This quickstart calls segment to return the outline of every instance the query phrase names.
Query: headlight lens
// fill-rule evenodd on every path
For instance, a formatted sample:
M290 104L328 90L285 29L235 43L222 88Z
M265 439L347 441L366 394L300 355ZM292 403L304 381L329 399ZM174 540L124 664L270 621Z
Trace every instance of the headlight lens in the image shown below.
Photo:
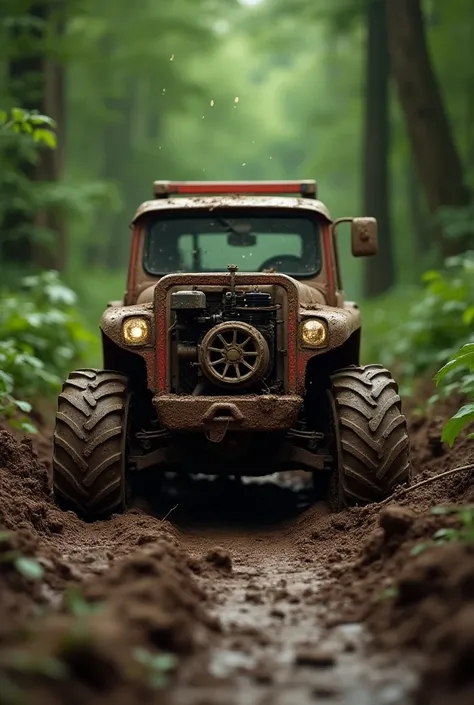
M144 345L148 343L150 338L150 328L148 320L142 317L133 317L125 320L123 324L122 330L124 341L129 345Z
M324 323L315 319L311 319L303 322L300 329L300 334L302 342L305 346L312 347L323 347L327 341L327 329Z

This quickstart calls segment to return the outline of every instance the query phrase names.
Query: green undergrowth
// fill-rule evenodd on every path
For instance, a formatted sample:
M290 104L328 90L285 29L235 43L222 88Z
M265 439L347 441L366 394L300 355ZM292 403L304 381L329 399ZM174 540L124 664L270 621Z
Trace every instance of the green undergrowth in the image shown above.
M0 290L0 415L12 424L28 432L34 432L34 427L28 416L36 399L56 396L62 381L70 369L80 364L87 358L92 337L84 326L79 312L76 294L61 282L56 272L46 271L39 275L24 278L15 290L7 289Z
M431 538L426 541L416 544L411 550L411 555L415 556L434 546L457 542L469 544L474 544L474 505L470 504L449 507L439 506L432 508L430 512L432 515L443 516L453 516L456 520L457 526L444 527L436 530L433 534Z
M423 275L421 289L396 291L380 299L361 306L363 317L363 358L365 362L377 362L391 369L400 384L402 394L409 395L413 392L415 381L432 376L455 355L461 346L474 342L474 252L468 252L463 255L448 259L442 269L428 271ZM472 376L468 376L461 366L455 366L445 376L444 383L433 400L448 396L456 391L469 394L472 387Z
M100 367L102 363L101 340L99 326L101 316L107 305L108 301L122 299L126 286L126 271L112 272L98 268L93 268L84 273L73 272L68 276L67 281L77 294L78 304L85 324L90 335L91 343L88 349L87 364L92 367Z

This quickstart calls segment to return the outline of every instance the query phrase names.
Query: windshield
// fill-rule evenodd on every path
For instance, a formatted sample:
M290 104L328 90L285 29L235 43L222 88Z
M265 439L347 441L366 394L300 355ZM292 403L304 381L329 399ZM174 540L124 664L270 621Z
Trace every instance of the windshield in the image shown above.
M226 213L220 210L218 214L195 214L191 217L163 216L149 223L146 232L143 263L145 271L153 276L177 272L227 272L227 264L236 264L242 272L274 271L302 278L314 276L319 273L321 266L320 244L318 223L312 217L285 215L251 214Z

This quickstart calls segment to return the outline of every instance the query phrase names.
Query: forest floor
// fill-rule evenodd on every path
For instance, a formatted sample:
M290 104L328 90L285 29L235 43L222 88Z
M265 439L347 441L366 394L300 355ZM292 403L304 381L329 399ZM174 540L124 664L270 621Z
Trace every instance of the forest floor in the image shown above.
M238 483L205 479L167 485L157 508L141 505L107 521L87 524L55 507L49 491L49 437L42 436L39 443L0 430L0 705L125 705L163 703L177 705L305 705L312 703L364 705L462 705L474 702L474 547L469 515L431 513L434 506L474 502L474 473L462 472L399 496L382 506L373 505L332 514L323 502L312 504L305 474L285 475ZM412 460L418 480L473 461L474 444L461 439L451 451L440 442L441 427L450 409L439 409L439 415L411 418ZM431 536L441 528L452 529L449 543L435 545ZM470 529L472 542L461 540Z

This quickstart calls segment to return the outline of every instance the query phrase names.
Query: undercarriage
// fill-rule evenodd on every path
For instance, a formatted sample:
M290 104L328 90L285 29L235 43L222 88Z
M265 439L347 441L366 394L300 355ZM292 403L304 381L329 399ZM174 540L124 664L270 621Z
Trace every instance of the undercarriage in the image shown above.
M136 453L129 458L130 470L136 472L155 467L156 471L176 471L214 475L260 476L288 470L330 471L332 458L327 451L330 439L325 437L322 433L294 428L287 432L273 433L250 432L245 434L237 432L227 431L225 422L212 429L212 433L175 433L161 430L137 433L135 439Z

